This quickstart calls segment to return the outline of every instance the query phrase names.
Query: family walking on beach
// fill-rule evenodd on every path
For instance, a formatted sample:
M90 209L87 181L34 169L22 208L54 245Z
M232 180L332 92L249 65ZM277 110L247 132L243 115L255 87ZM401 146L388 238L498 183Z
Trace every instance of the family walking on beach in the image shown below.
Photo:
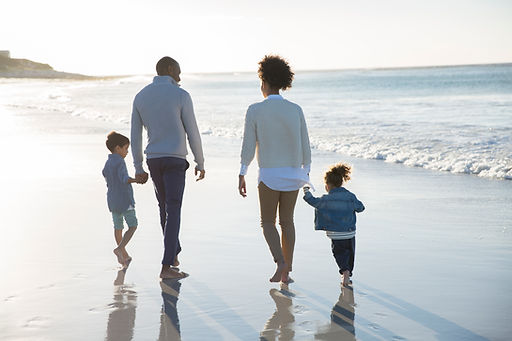
M271 282L292 283L293 279L289 275L292 269L295 240L294 211L299 190L303 188L305 201L315 208L315 230L325 230L331 241L332 251L340 272L343 285L349 285L354 266L356 221L356 212L362 212L364 207L354 194L344 188L343 184L350 179L351 167L344 164L335 164L325 175L325 189L329 193L317 199L310 192L311 151L306 121L300 106L283 98L279 91L291 88L294 75L286 61L278 56L270 55L263 58L259 63L258 75L261 81L261 90L264 100L249 106L246 113L238 185L239 194L246 198L247 192L245 177L249 166L256 155L259 167L258 188L261 225L264 236L276 265L276 270L270 278ZM131 121L131 136L132 152L135 169L135 178L129 177L124 159L127 155L130 142L128 138L115 132L108 134L106 145L111 152L103 170L108 189L107 194L108 207L112 214L117 247L114 251L119 263L127 267L132 259L125 249L137 227L132 183L145 184L149 177L143 166L142 129L147 130L146 161L155 190L160 212L160 221L164 238L164 252L160 275L162 279L187 277L186 273L179 271L178 255L181 250L179 238L181 210L186 171L189 167L187 160L187 139L194 156L196 181L205 179L204 159L201 140L190 95L179 86L181 70L179 64L171 57L163 57L156 65L157 76L135 96ZM281 236L276 227L276 217L278 213ZM129 227L123 235L124 220Z

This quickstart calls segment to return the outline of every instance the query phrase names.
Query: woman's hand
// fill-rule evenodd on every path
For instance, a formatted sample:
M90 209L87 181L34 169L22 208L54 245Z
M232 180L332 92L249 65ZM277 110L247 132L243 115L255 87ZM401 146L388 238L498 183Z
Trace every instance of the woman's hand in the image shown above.
M241 196L245 198L247 196L246 191L246 185L245 178L243 175L239 175L239 182L238 189Z

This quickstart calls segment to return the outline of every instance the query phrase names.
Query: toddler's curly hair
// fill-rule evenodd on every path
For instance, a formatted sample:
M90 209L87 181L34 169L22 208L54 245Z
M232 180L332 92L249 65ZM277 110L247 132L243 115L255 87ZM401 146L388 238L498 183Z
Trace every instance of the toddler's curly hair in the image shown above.
M343 183L351 179L350 178L351 170L351 166L347 164L342 163L338 163L332 166L331 166L329 170L325 173L324 179L325 183L337 187L341 187Z

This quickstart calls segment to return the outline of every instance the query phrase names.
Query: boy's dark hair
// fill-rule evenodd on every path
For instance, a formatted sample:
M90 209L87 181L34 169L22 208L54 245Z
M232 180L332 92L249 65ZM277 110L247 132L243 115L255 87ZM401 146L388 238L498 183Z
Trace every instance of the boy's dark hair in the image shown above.
M285 90L291 88L294 75L287 61L281 57L277 55L266 55L259 63L258 75L261 80L269 84L272 88Z
M337 187L341 187L343 183L349 180L351 171L351 166L341 163L337 163L330 168L325 174L324 179L325 183Z
M166 56L157 61L156 68L157 75L161 76L164 75L168 75L168 70L169 66L173 66L178 64L173 58Z
M129 139L125 136L114 131L111 131L107 136L106 145L109 150L113 153L116 146L122 147L130 143Z

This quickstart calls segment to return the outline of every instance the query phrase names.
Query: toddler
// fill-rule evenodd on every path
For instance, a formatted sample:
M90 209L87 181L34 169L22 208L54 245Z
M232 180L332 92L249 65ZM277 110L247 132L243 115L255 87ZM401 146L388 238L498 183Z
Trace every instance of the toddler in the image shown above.
M358 200L355 195L341 186L350 179L351 167L343 163L339 163L330 167L324 176L325 188L328 193L319 198L313 196L310 192L308 187L304 187L304 200L309 204L315 208L315 230L325 230L327 235L331 240L333 255L339 268L339 271L343 278L342 282L343 286L347 286L350 282L350 277L354 268L355 250L356 217L355 212L362 212L365 208L361 201Z
M118 246L113 251L116 256L118 261L123 267L127 267L132 259L127 252L125 248L132 237L137 227L137 220L134 207L135 203L133 194L132 183L137 181L133 178L129 177L126 165L124 159L127 155L130 142L128 138L114 131L107 135L106 146L112 152L109 155L102 172L107 184L107 199L108 207L112 214L115 240ZM124 225L123 218L128 226L128 230L123 234Z

